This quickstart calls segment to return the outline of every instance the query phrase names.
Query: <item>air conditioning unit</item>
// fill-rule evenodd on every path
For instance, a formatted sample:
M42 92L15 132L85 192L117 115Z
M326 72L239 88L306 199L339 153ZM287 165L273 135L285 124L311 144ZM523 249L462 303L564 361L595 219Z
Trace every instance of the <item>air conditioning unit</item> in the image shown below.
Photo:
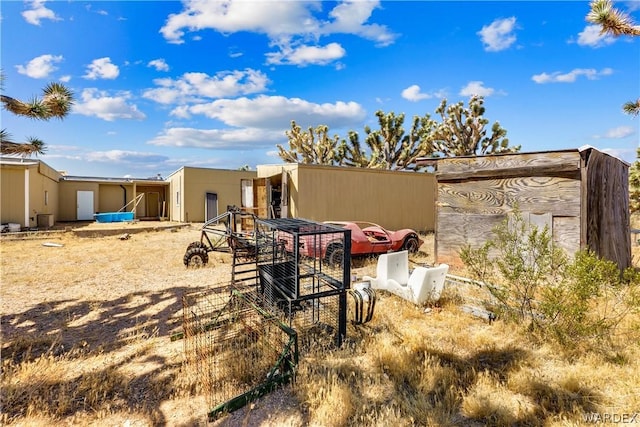
M54 215L52 214L38 214L37 217L37 224L38 228L43 228L47 229L53 227L54 225Z

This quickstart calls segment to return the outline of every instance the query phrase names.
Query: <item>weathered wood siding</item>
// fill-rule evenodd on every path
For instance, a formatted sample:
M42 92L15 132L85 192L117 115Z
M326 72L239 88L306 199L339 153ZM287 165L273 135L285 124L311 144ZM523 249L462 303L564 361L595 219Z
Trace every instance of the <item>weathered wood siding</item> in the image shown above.
M464 246L479 247L493 237L493 230L517 207L521 212L538 215L549 214L553 241L571 255L581 249L590 248L600 256L615 261L622 269L631 265L631 246L629 226L628 164L590 147L582 150L568 150L552 152L510 154L489 156L448 158L436 160L438 182L435 249L437 262L450 264L455 267L462 267L459 252Z
M488 156L460 157L448 158L438 161L437 176L450 180L455 179L468 179L472 174L474 178L538 175L548 175L566 172L574 172L580 169L580 157L577 150L569 150L556 152L538 153L523 153Z
M586 224L586 239L588 248L603 257L614 261L622 268L631 267L631 250L628 175L628 166L616 159L593 149L590 153L585 153L583 157L586 171L586 209L587 213Z

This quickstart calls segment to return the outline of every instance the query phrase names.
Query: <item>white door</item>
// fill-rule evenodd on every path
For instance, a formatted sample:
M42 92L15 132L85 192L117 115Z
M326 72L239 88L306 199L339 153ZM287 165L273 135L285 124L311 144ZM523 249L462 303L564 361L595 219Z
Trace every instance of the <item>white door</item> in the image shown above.
M77 191L77 220L93 220L94 199L94 195L93 191Z

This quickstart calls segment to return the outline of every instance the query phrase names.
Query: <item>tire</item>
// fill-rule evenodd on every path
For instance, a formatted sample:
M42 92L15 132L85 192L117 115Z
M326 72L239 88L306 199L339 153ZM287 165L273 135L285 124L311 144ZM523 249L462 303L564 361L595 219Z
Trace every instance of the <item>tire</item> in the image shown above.
M340 244L331 245L327 250L326 256L325 256L327 264L331 266L342 266L344 258L344 247Z
M405 240L402 247L402 250L406 250L410 253L414 253L418 252L419 246L419 240L414 236L408 236Z
M194 268L204 267L208 262L208 254L206 248L200 247L194 247L188 250L187 250L184 256L184 263L186 267L196 267Z
M206 245L200 241L195 241L191 243L190 243L187 248L186 251L189 251L190 249L197 248L206 248Z

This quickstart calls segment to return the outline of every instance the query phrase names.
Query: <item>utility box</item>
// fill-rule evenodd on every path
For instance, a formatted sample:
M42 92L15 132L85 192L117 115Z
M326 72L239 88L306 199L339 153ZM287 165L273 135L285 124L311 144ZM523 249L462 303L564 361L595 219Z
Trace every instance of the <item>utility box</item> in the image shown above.
M38 214L37 217L37 227L39 228L43 228L48 229L54 226L54 215L52 214Z

